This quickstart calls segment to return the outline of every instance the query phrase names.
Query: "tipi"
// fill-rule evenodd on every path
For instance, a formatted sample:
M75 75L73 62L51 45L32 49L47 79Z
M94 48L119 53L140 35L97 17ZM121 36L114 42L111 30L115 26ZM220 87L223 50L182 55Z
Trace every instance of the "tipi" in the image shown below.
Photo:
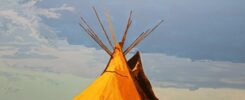
M111 57L106 67L100 76L89 86L81 93L73 98L73 100L158 100L153 91L150 82L144 73L142 64L141 62L140 53L138 52L131 58L127 61L125 55L131 51L138 43L146 37L160 25L163 21L161 20L155 27L151 28L139 35L139 36L130 46L125 49L123 49L124 43L127 34L132 22L131 18L132 14L131 10L130 14L126 28L124 32L122 40L118 43L114 34L111 21L109 15L106 16L109 23L110 29L114 43L114 46L111 42L95 8L93 6L93 9L105 36L108 42L113 49L113 52L111 52L92 29L85 20L81 17L81 22L80 24L83 29L101 46L101 48L105 50L107 54L111 56Z

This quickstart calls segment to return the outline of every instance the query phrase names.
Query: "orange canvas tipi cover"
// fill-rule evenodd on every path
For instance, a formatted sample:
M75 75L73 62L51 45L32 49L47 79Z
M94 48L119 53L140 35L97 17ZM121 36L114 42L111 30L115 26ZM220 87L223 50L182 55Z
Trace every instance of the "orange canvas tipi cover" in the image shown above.
M111 22L110 17L107 13L107 19L109 23L110 27L110 31L112 34L114 45L112 45L112 43L108 36L106 31L103 25L95 8L93 6L93 9L105 36L108 41L108 42L113 49L114 47L113 54L110 50L102 41L92 28L89 25L83 17L81 17L81 21L80 25L88 35L90 35L95 42L99 44L99 45L107 54L111 56L111 58L107 66L101 75L88 87L80 94L74 97L73 100L158 100L156 96L154 95L150 82L144 73L143 68L141 62L139 53L138 53L134 56L127 62L125 56L126 55L137 45L160 25L163 21L162 19L156 26L155 26L140 34L132 44L128 46L129 47L123 49L124 44L128 30L131 25L132 21L131 18L132 12L131 10L130 14L126 28L124 32L122 40L118 43L115 36L112 25L112 20Z
M135 85L135 83L129 68L126 61L125 57L123 54L121 47L118 44L115 48L114 53L113 53L111 58L106 69L105 70L102 74L102 75L97 78L91 85L80 94L76 96L73 100L141 100L141 97L138 91L137 90L137 85Z

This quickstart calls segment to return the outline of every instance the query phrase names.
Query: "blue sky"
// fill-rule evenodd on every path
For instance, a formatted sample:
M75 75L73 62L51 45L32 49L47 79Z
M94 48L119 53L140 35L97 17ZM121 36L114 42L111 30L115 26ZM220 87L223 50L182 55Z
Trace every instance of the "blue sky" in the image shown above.
M95 42L91 40L87 34L78 26L80 16L84 16L98 33L101 32L99 25L92 11L92 6L96 7L102 17L104 24L108 26L103 15L104 11L108 8L115 28L116 34L118 39L120 38L124 29L128 16L130 10L133 10L133 25L127 38L127 46L141 33L161 19L165 20L163 24L139 45L136 49L142 51L143 61L145 66L145 70L151 81L158 86L195 89L200 88L234 88L245 89L245 66L245 38L245 28L245 11L244 7L245 1L239 0L188 0L184 1L178 0L157 0L153 1L149 0L102 0L98 1L94 0L44 0L40 1L34 0L2 0L0 6L0 64L2 65L34 69L42 69L50 71L73 74L85 77L96 77L104 68L109 58L104 51L101 50ZM99 34L102 38L102 34Z
M152 52L165 53L171 55L190 58L194 60L202 60L204 59L220 61L245 62L245 53L244 55L245 47L245 29L243 28L245 25L245 7L243 6L245 2L241 0L210 0L206 1L200 0L188 0L184 1L178 0L156 0L153 2L149 0L145 0L141 1L137 0L132 1L130 0L112 0L114 1L104 0L99 1L93 0L77 0L67 1L63 0L45 1L39 3L38 6L43 7L50 7L65 3L72 5L76 9L75 12L70 13L66 13L58 20L45 19L44 22L51 26L58 31L59 36L68 38L69 44L80 44L95 47L97 47L93 41L91 42L87 35L81 30L77 24L80 16L84 16L94 27L97 32L101 32L91 7L94 6L98 9L101 16L103 17L106 9L110 12L118 38L120 38L126 23L127 17L130 10L133 10L133 24L128 36L128 45L134 40L137 35L144 31L149 27L155 24L158 20L162 19L166 21L137 48L144 52ZM107 24L104 19L105 26Z

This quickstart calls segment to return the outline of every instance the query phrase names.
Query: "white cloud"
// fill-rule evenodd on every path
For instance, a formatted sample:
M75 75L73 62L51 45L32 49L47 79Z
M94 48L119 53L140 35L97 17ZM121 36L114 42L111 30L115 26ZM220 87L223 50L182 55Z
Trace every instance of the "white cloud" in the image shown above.
M6 65L6 62L8 66L24 68L28 67L30 69L42 68L46 68L50 71L68 73L88 77L94 77L98 75L105 68L106 64L106 63L109 58L104 51L100 50L96 50L95 48L90 48L83 46L74 46L70 45L64 46L60 45L56 48L47 47L32 47L32 50L28 50L28 54L27 52L21 53L21 55L16 55L16 51L10 51L2 53L2 55L0 51L0 60L1 58L0 65L1 63L5 65ZM27 58L26 55L30 55ZM22 59L20 59L20 56L22 56ZM52 58L47 58L49 56ZM20 52L19 49L17 52ZM46 55L45 57L42 55ZM54 58L55 56L55 59L51 59ZM28 58L33 58L31 59Z
M50 11L55 11L53 12L58 11L74 11L74 8L70 6L66 5L68 4L63 4L61 7L57 8L50 8L49 7Z
M155 85L165 87L188 88L192 90L195 90L201 87L206 88L222 88L226 87L233 88L245 88L244 85L245 85L244 78L245 74L243 73L245 64L243 63L237 63L217 61L193 61L187 58L180 58L159 53L143 53L142 55L144 67L146 73L149 78ZM28 52L39 55L35 55L35 59L25 59L24 57L21 59L1 58L5 63L7 62L10 66L21 67L21 68L26 67L30 69L35 69L40 67L49 69L51 71L68 73L82 76L87 77L95 77L101 73L105 67L109 59L109 57L104 51L77 45L78 46L66 44L68 45L60 45L56 48L45 47L32 47ZM16 56L15 51L9 51L2 54L0 53L2 55ZM41 55L48 55L51 57L55 57L55 59L47 59ZM40 57L36 57L36 56L40 55Z
M58 12L65 11L74 11L74 8L71 6L66 5L68 4L63 4L62 6L53 8L39 8L35 6L38 1L31 1L23 5L23 9L24 7L27 11L28 10L29 13L31 13L42 16L49 18L51 18L58 19L61 15L62 14Z
M53 29L41 21L42 20L41 16L49 18L58 19L63 11L73 11L74 9L73 7L69 6L66 4L61 5L60 7L46 8L40 8L35 5L39 2L36 0L32 0L26 1L18 0L12 1L14 0L4 0L0 5L0 16L0 22L1 20L0 29L1 29L0 33L1 37L0 38L1 44L6 44L13 43L15 44L28 43L40 45L47 45L52 40L49 38L57 38L56 33L52 30ZM43 35L45 34L49 34L47 36ZM53 37L47 37L49 36L55 36ZM41 32L46 32L44 33Z
M0 11L0 17L7 19L8 19L12 22L9 22L13 24L17 26L16 27L20 28L20 27L24 29L22 30L28 30L32 31L27 33L31 33L28 35L30 35L35 38L35 39L40 40L39 36L40 34L38 28L38 23L37 21L39 20L31 19L26 18L28 17L21 16L15 11L12 9L8 10L4 10ZM18 29L14 27L15 28L9 28L11 29L7 30L6 29L7 33L0 33L3 34L13 34L13 33L18 31L14 29Z
M152 80L161 81L159 82L163 81L164 82L157 85L160 85L166 87L172 87L197 88L202 87L221 88L225 87L240 88L245 88L244 85L244 79L245 75L243 72L245 69L245 63L237 63L221 61L200 60L192 61L191 59L185 58L180 58L173 56L169 56L165 54L157 53L153 53L149 54L143 54L143 61L147 73ZM164 83L165 82L172 83L177 83L175 84L168 84Z

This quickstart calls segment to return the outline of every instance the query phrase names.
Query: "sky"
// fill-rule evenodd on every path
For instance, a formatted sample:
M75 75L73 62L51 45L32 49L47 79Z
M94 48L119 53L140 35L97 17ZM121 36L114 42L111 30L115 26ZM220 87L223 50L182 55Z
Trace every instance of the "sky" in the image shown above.
M142 32L153 25L160 20L165 20L165 22L138 47L142 52L153 52L164 53L175 56L182 57L187 57L196 60L202 60L204 59L220 61L245 62L245 54L243 53L245 50L245 33L244 35L245 29L243 28L245 25L245 6L244 8L245 1L241 0L205 0L207 1L199 0L187 0L183 1L179 0L156 0L153 2L150 0L112 0L73 0L71 1L61 0L57 2L44 1L37 5L43 7L51 7L60 3L66 3L72 5L76 8L76 12L71 14L66 14L61 18L62 22L58 21L44 20L58 31L61 31L57 33L61 36L67 37L70 44L82 44L94 47L97 45L87 39L87 35L83 33L77 25L79 17L81 16L85 17L98 32L101 32L91 7L94 6L98 9L101 16L104 17L105 10L109 10L113 22L115 26L115 30L118 38L120 38L126 23L129 11L133 10L133 25L129 32L128 43L129 44ZM106 24L107 26L105 18L104 19L105 26Z
M109 58L106 54L79 26L80 17L83 16L93 27L100 37L103 37L98 23L92 10L92 6L96 7L101 17L104 24L108 26L105 19L104 11L109 10L115 30L117 39L120 39L126 23L130 10L133 10L133 23L128 35L126 45L127 46L142 32L156 24L159 20L163 19L164 23L138 46L134 49L141 51L146 73L154 85L162 87L181 88L196 90L200 88L224 88L245 89L245 38L245 6L244 8L245 1L241 0L184 0L156 0L154 1L148 0L83 0L6 0L1 0L0 7L0 65L44 71L48 71L73 74L84 77L96 77L104 68ZM133 55L129 53L128 57Z

